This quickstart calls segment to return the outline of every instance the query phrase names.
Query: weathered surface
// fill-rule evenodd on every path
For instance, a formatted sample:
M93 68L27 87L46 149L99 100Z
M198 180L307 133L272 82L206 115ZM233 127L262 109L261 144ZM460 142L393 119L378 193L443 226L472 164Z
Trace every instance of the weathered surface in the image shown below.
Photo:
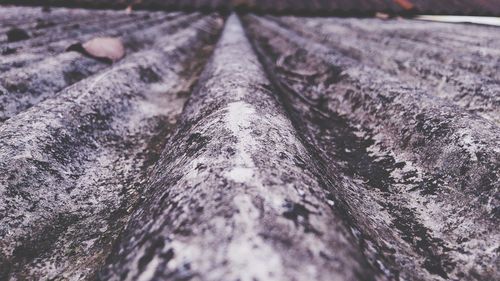
M9 71L0 75L0 87L3 87L3 93L0 99L0 121L5 120L17 114L55 94L66 87L99 71L106 68L108 64L90 57L88 57L76 52L71 51L61 53L30 64L24 67L12 69ZM187 15L173 18L175 19L164 18L164 22L156 25L131 32L127 29L128 33L123 32L119 38L124 45L127 52L133 52L147 47L153 43L158 34L170 33L183 26L187 23L199 17L199 15ZM45 57L44 52L39 55Z
M234 9L253 12L296 14L330 15L334 14L372 15L379 11L393 14L457 14L462 15L466 14L477 15L500 15L500 6L497 0L442 0L438 1L432 0L277 0L273 1L265 0L139 0L45 0L43 4L64 6L125 9L128 5L133 5L135 9L142 9L211 10L230 10ZM41 5L37 0L2 0L6 3L34 5Z
M313 39L328 48L333 48L345 56L359 61L374 68L380 68L392 75L424 89L429 93L492 121L500 124L500 57L498 27L487 27L456 25L437 23L423 23L418 21L398 20L398 25L393 22L374 19L357 20L345 19L322 19L285 17L277 22L284 27L295 30L303 36Z
M120 36L129 32L148 27L153 24L156 24L169 17L162 13L139 16L140 15L129 16L119 12L119 14L109 18L105 16L98 20L94 19L78 21L69 24L64 28L62 27L52 31L54 35L46 37L45 36L37 37L24 41L8 43L0 45L2 56L0 56L0 70L5 71L15 68L25 66L51 56L59 54L75 43L88 40L98 35L103 36Z
M149 168L155 161L168 133L174 124L193 81L207 56L221 26L221 19L216 17L204 17L177 31L155 38L154 46L130 55L125 59L104 72L75 84L52 98L5 122L0 129L0 236L0 258L1 278L50 279L54 278L89 279L102 262L127 219L127 215L138 200Z
M222 33L223 18L213 15L153 12L96 11L8 7L0 9L0 92L0 204L0 280L437 280L500 280L498 253L500 246L499 168L500 162L498 29L481 26L427 23L404 20L230 16ZM109 65L66 49L69 45L99 36L121 37L128 54L120 61ZM14 28L23 30L13 42L6 34ZM183 1L186 6L203 2Z
M0 30L3 34L0 34L0 41L4 42L8 41L5 32L13 28L23 29L31 37L46 34L46 31L57 26L83 20L85 17L89 18L89 11L84 9L69 9L61 8L53 10L49 13L40 8L17 7L13 6L9 7L1 7L0 16L2 20L0 23ZM109 11L95 11L91 18L99 17L112 18L118 16L117 12Z
M145 190L145 199L132 216L121 242L112 255L108 268L102 276L101 280L146 280L194 278L206 280L374 280L375 270L368 265L349 231L343 224L338 214L330 208L334 203L322 187L325 183L281 107L264 72L245 37L237 16L232 16L228 21L211 61L207 66L181 117L179 125L162 154Z
M412 280L430 280L442 278L492 280L498 277L497 249L500 239L498 228L498 187L500 133L498 126L480 117L468 113L448 100L434 96L432 91L427 92L425 80L417 87L404 75L393 74L373 67L372 61L366 63L371 49L364 44L362 60L353 57L359 53L352 49L350 53L311 40L264 18L247 17L249 32L275 81L280 87L285 101L306 138L317 152L334 183L331 187L344 203L346 213L368 242L375 244L374 249L366 248L367 255L384 257L389 263L391 274Z

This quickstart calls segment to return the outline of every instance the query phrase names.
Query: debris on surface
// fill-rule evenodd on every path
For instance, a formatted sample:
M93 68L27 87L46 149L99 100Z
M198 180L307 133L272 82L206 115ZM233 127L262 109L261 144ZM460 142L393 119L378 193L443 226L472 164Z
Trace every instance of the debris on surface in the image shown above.
M82 44L78 43L70 46L67 50L70 51L77 51L94 58L106 61L115 62L121 59L125 55L125 51L124 47L122 43L119 39L110 37L98 37L90 40Z
M418 280L500 280L498 259L500 206L498 194L500 166L500 41L495 27L395 19L276 16L251 14L229 15L176 12L113 11L52 8L50 14L37 7L0 7L0 30L21 26L31 37L16 43L0 37L0 280ZM77 52L64 52L72 42L90 42L95 56L117 61L111 65ZM96 38L117 38L122 48L101 49ZM38 18L54 24L40 26Z

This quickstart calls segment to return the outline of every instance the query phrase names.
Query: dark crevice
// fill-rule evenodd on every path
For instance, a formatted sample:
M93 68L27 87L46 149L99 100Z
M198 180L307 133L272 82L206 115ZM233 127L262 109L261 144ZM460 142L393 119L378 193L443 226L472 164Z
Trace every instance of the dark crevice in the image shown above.
M277 75L278 71L271 66L275 64L268 57L269 54L261 48L260 43L251 35L243 16L242 22L247 36L261 64L264 68L275 89L275 93L278 100L284 107L297 132L299 138L308 150L317 167L317 171L315 175L327 193L327 198L334 203L329 205L333 213L339 214L343 219L343 223L349 228L356 229L357 235L352 237L357 243L361 250L360 252L365 256L366 239L369 238L360 231L357 226L356 219L349 214L349 204L342 199L342 196L334 195L336 189L341 188L335 184L335 179L331 177L331 173L320 152L311 139L315 137L303 132L308 132L305 126L304 120L294 107L290 95L294 97L301 96L295 92L292 92L290 88L285 85ZM376 260L373 260L366 255L363 262L367 263L367 269L375 270L378 274L399 280L399 271L392 261L383 254L382 251L378 250ZM321 110L315 111L313 106L308 104L312 111L316 112L318 116L325 118ZM334 73L340 74L340 71L333 69ZM385 264L382 269L379 263ZM334 81L342 78L338 78L331 80ZM390 268L390 272L387 272L387 268ZM336 121L330 120L331 124ZM277 58L277 53L274 57ZM374 242L370 241L371 245Z

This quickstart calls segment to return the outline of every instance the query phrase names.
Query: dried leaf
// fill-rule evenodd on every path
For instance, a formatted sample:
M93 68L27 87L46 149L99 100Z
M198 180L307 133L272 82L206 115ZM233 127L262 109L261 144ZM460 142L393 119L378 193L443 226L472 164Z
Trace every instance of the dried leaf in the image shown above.
M89 55L99 58L107 58L114 62L122 58L125 54L124 46L120 40L116 38L106 37L98 37L88 41L82 45Z
M96 37L82 44L80 43L74 44L67 48L68 51L76 51L94 58L110 62L115 62L122 58L125 54L125 50L123 44L119 39L110 37Z

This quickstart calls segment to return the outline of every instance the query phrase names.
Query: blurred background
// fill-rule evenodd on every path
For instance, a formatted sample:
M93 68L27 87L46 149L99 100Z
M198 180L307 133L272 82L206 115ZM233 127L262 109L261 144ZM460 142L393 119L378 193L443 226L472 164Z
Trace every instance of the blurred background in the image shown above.
M273 1L265 0L48 0L44 1L24 0L2 0L0 3L6 4L27 5L68 6L94 8L110 8L123 9L129 6L139 9L145 8L150 9L189 10L207 10L228 11L233 9L258 13L308 14L317 15L374 15L375 13L400 14L465 15L488 16L500 16L500 1L494 0L441 0L437 1L431 0L277 0Z

